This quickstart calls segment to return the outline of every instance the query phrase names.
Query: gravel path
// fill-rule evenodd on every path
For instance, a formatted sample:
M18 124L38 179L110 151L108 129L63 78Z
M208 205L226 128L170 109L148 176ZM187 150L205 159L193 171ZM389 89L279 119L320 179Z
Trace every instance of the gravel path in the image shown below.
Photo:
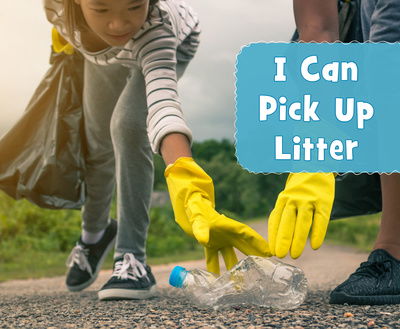
M0 284L0 328L254 328L290 328L294 329L313 328L400 328L400 306L340 306L328 304L329 290L345 279L368 255L364 253L359 253L347 248L324 245L317 253L308 248L300 259L296 261L285 259L286 262L294 264L304 270L309 281L310 289L306 302L297 309L289 311L277 311L269 308L249 307L238 307L219 311L199 309L191 305L181 294L179 290L168 286L168 274L175 264L153 266L159 289L159 296L151 300L143 301L122 301L98 302L96 291L110 276L110 271L102 271L97 281L84 292L72 293L66 291L63 277L34 280L10 281ZM204 268L203 260L179 263L187 268ZM260 232L266 235L266 226L263 222L253 225Z

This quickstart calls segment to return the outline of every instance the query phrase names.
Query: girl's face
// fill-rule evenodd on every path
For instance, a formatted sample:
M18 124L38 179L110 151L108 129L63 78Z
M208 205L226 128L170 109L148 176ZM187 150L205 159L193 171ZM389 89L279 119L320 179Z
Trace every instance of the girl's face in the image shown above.
M147 18L149 9L149 0L74 0L81 8L82 12L87 24L94 33L107 44L111 46L123 46L142 27Z

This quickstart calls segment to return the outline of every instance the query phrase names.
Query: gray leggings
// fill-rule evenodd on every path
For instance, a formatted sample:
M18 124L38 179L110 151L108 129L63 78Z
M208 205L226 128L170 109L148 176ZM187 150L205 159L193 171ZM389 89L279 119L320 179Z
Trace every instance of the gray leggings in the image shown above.
M145 247L149 222L149 210L151 194L153 187L153 156L148 138L146 121L147 113L147 105L144 78L139 67L127 68L119 64L100 66L85 60L84 83L84 94L83 98L85 130L88 147L88 155L86 159L86 200L82 210L83 228L90 232L98 232L107 226L113 193L116 183L117 201L117 215L119 223L115 254L115 258L127 252L133 253L139 260L144 262L146 258ZM178 78L182 75L188 63L178 63L177 68Z

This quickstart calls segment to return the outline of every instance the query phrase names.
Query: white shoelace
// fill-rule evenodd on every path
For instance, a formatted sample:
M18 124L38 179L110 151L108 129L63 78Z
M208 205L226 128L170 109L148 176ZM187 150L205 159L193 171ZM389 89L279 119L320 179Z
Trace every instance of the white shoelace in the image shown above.
M88 254L88 250L83 248L81 245L77 244L73 249L67 260L66 265L71 268L74 264L77 264L79 268L83 271L87 271L93 277L93 273L90 265L87 258Z
M131 279L137 281L138 279L146 276L147 272L143 264L135 258L133 254L127 252L124 256L123 260L119 261L115 263L115 268L113 272L112 277L116 277L119 279Z

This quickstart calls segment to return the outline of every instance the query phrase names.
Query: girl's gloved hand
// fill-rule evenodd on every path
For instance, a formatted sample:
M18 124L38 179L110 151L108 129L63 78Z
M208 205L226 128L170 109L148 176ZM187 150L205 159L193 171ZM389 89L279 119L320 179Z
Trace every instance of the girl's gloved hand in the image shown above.
M201 167L196 164L192 158L186 157L182 157L177 160L166 168L165 175L167 182L176 221L187 234L192 236L201 244L205 247L205 253L207 265L207 269L211 272L219 274L220 270L218 255L219 250L223 257L228 270L237 263L237 258L233 248L236 248L246 255L271 256L268 244L262 236L246 225L222 215L215 211L214 192L213 181L204 171Z
M335 188L335 175L332 173L293 173L288 176L285 188L279 195L274 208L270 215L268 222L268 237L272 254L282 258L286 256L289 251L292 258L297 258L301 255L306 244L309 233L311 228L310 240L312 249L318 249L323 243L326 233L334 200Z
M74 53L74 49L72 45L67 42L59 33L55 27L53 27L52 30L52 45L54 52L58 53L62 53L62 52L68 55L72 55Z

